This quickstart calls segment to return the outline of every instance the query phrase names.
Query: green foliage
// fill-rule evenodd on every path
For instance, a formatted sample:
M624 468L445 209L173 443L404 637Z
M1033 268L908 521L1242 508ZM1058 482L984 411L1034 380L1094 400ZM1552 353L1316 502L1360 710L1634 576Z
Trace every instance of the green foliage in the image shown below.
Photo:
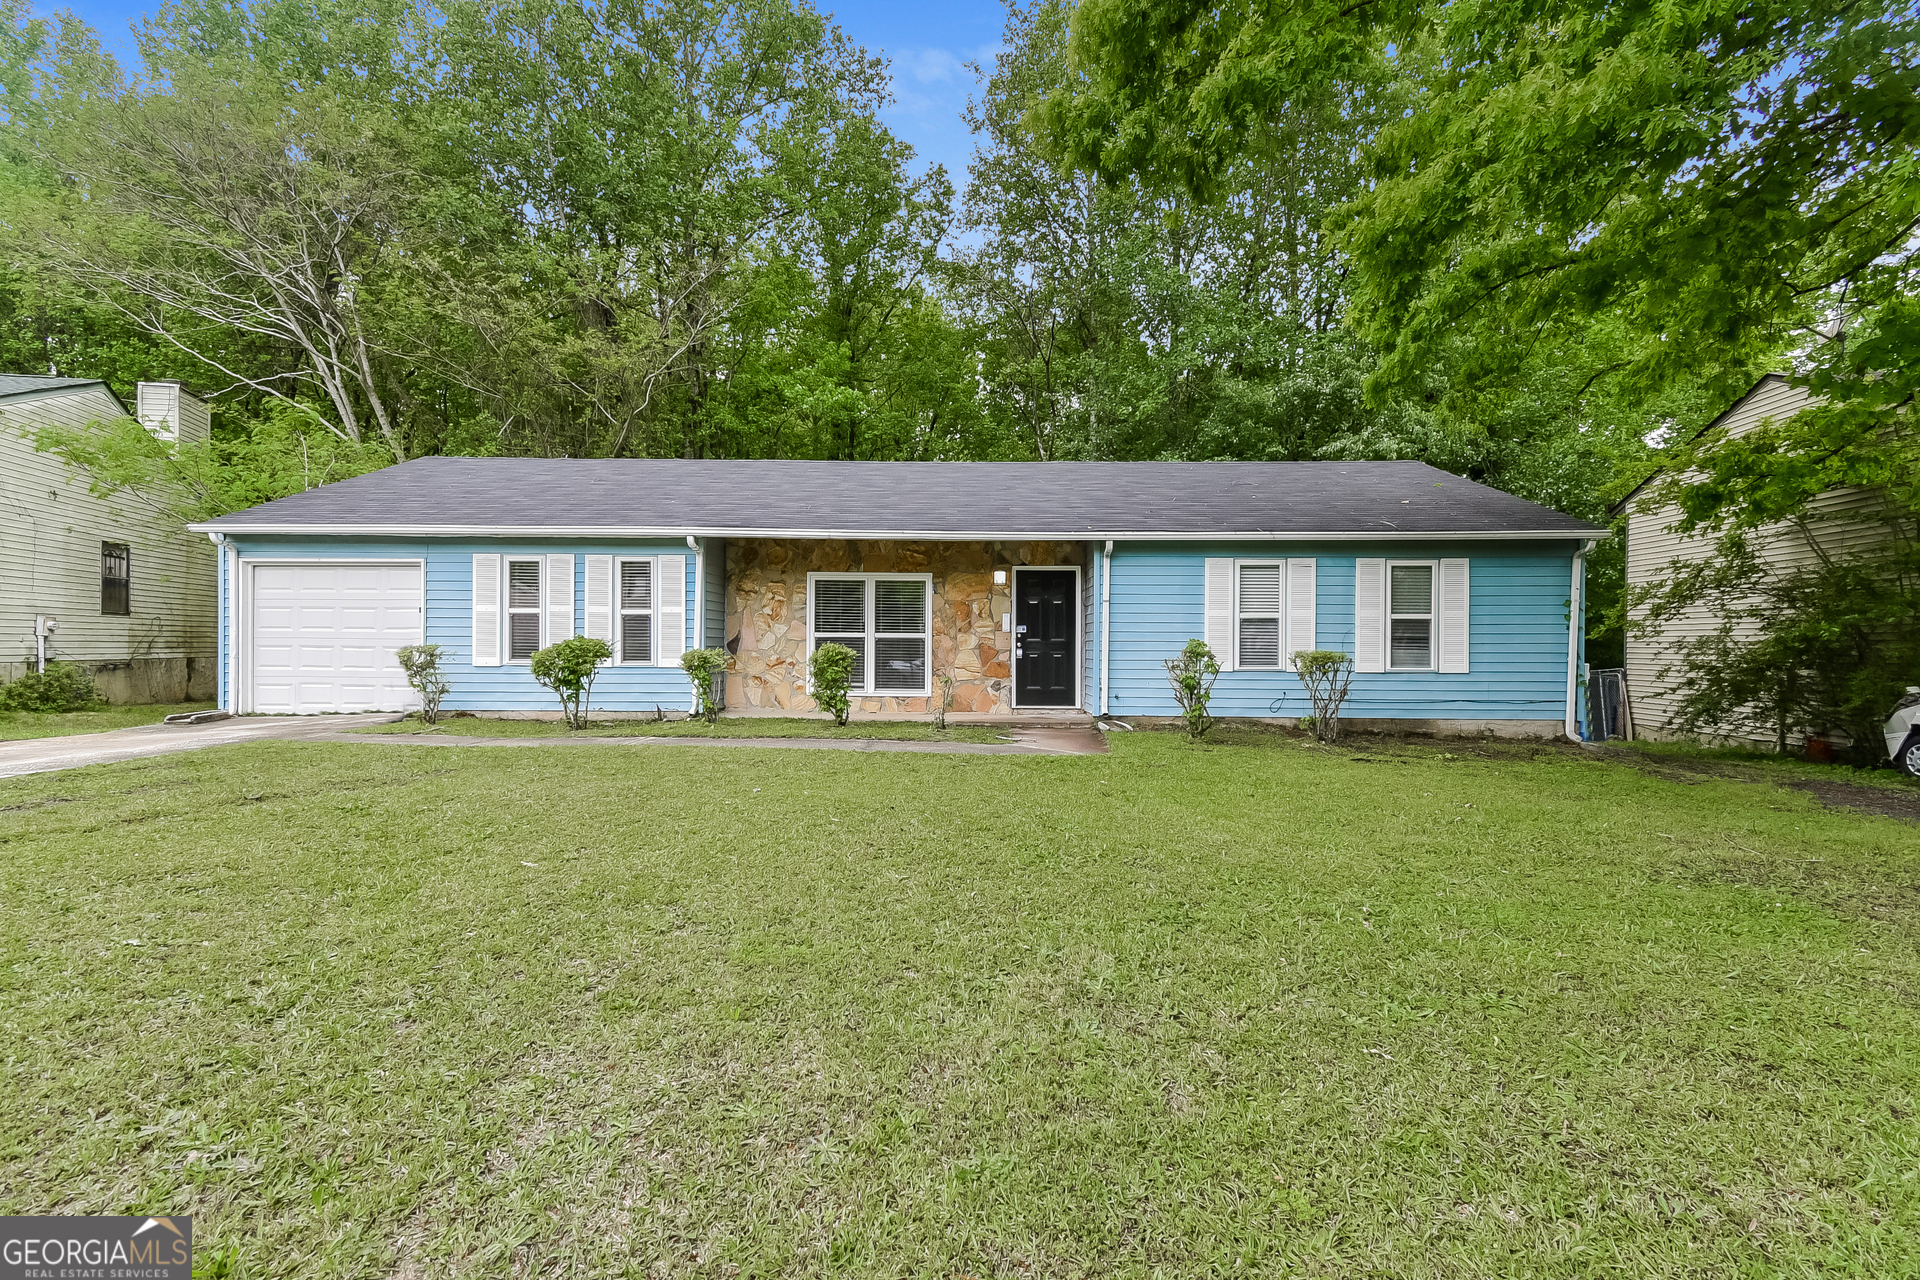
M591 686L601 664L612 659L612 649L604 640L582 636L575 636L536 651L531 657L530 671L537 682L555 692L559 699L565 722L572 730L586 728Z
M74 663L54 661L46 663L43 671L28 671L0 688L0 711L59 713L88 711L106 706L85 668Z
M1340 710L1349 693L1353 668L1350 656L1346 652L1327 650L1295 651L1291 656L1292 666L1304 685L1313 710L1311 716L1301 717L1300 726L1310 731L1317 740L1329 744L1338 741L1340 734Z
M421 717L427 725L437 725L441 703L451 684L439 666L442 656L442 648L437 643L401 646L395 652L396 659L405 674L409 684L421 700Z
M850 712L849 693L853 670L859 656L848 646L830 642L817 646L809 661L809 692L818 706L832 715L837 725L846 726Z
M730 657L725 649L717 648L689 649L683 653L681 664L692 684L696 700L695 716L709 724L716 722L724 706L724 678Z
M1787 739L1838 732L1849 737L1853 762L1868 766L1886 758L1880 726L1920 670L1920 549L1895 530L1884 548L1823 557L1807 568L1783 571L1763 555L1755 537L1740 531L1721 539L1715 556L1674 566L1666 577L1637 589L1638 629L1648 635L1703 611L1717 622L1709 632L1672 639L1672 660L1659 675L1679 693L1678 729L1699 734L1771 737L1784 749ZM1817 530L1805 522L1798 531L1813 541Z
M392 464L392 454L379 444L358 444L342 439L298 405L271 401L258 421L235 421L223 414L211 441L172 444L156 438L132 417L98 421L79 427L51 425L38 428L32 437L36 448L55 455L86 477L91 492L100 497L122 499L179 525L204 520Z
M1209 709L1212 689L1221 669L1217 659L1203 639L1194 638L1188 641L1178 657L1164 662L1170 684L1189 738L1195 742L1203 738L1216 722Z

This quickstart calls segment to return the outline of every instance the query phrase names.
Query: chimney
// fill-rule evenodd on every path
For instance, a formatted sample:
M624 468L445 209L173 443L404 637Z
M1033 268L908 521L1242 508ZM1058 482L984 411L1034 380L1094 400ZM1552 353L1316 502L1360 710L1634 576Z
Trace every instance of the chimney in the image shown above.
M210 432L210 416L207 404L177 381L143 381L136 385L136 417L155 437L175 444L207 442Z

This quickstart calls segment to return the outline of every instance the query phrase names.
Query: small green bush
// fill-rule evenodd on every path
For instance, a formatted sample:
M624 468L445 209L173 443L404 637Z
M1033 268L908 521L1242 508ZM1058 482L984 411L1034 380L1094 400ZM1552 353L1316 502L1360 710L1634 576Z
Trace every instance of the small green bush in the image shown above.
M681 664L693 685L696 699L694 716L711 724L717 721L724 703L724 687L723 676L729 660L729 654L721 648L690 649L683 653Z
M396 658L411 686L420 697L422 719L429 725L437 724L441 702L451 685L439 668L442 651L438 644L406 645L396 650Z
M77 664L64 662L48 662L42 672L28 672L0 689L0 710L49 713L62 713L95 710L106 705L86 670Z
M853 667L859 656L850 647L830 642L815 648L810 661L810 692L817 705L834 716L836 724L843 726L848 722L850 711L849 692Z
M1203 738L1215 722L1209 710L1211 691L1221 669L1216 657L1203 639L1189 639L1178 658L1166 660L1164 664L1190 738L1197 741Z
M586 728L591 686L600 664L612 658L612 648L604 641L594 638L576 636L534 652L531 658L531 672L537 682L557 693L565 721L572 730Z
M1322 743L1335 743L1340 735L1340 710L1349 693L1354 666L1346 652L1327 650L1311 650L1292 653L1292 663L1306 690L1313 709L1313 714L1300 718L1299 725Z

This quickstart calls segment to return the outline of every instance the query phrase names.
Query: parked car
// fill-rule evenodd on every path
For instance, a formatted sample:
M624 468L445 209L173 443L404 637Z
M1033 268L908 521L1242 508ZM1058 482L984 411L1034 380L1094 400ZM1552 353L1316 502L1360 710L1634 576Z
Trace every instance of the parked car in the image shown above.
M1907 776L1920 778L1920 686L1910 686L1886 723L1884 731L1888 751L1896 766Z

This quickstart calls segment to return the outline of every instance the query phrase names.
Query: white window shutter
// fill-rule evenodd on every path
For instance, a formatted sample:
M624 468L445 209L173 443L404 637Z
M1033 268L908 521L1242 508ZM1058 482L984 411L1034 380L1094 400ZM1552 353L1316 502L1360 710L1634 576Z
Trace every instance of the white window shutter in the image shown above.
M472 554L472 666L501 666L501 572L502 556L496 553Z
M1356 563L1355 586L1355 671L1360 672L1384 672L1386 668L1386 604L1385 595L1386 563L1384 559L1358 559Z
M558 643L575 635L574 606L574 557L570 554L552 554L545 556L545 602L544 645L550 645Z
M1233 605L1233 561L1229 558L1209 558L1204 561L1204 640L1223 667L1232 667L1235 655Z
M1283 669L1292 669L1292 654L1316 649L1316 595L1317 587L1316 560L1309 558L1295 558L1287 561L1287 646L1281 664Z
M586 555L585 562L584 636L601 640L612 646L614 639L613 616L613 591L614 557L610 555Z
M657 628L656 663L661 666L678 666L686 647L686 575L687 557L683 555L664 555L659 557L655 585Z
M1470 582L1468 558L1440 560L1437 616L1438 622L1437 671L1444 673L1467 673L1469 669L1469 628Z

